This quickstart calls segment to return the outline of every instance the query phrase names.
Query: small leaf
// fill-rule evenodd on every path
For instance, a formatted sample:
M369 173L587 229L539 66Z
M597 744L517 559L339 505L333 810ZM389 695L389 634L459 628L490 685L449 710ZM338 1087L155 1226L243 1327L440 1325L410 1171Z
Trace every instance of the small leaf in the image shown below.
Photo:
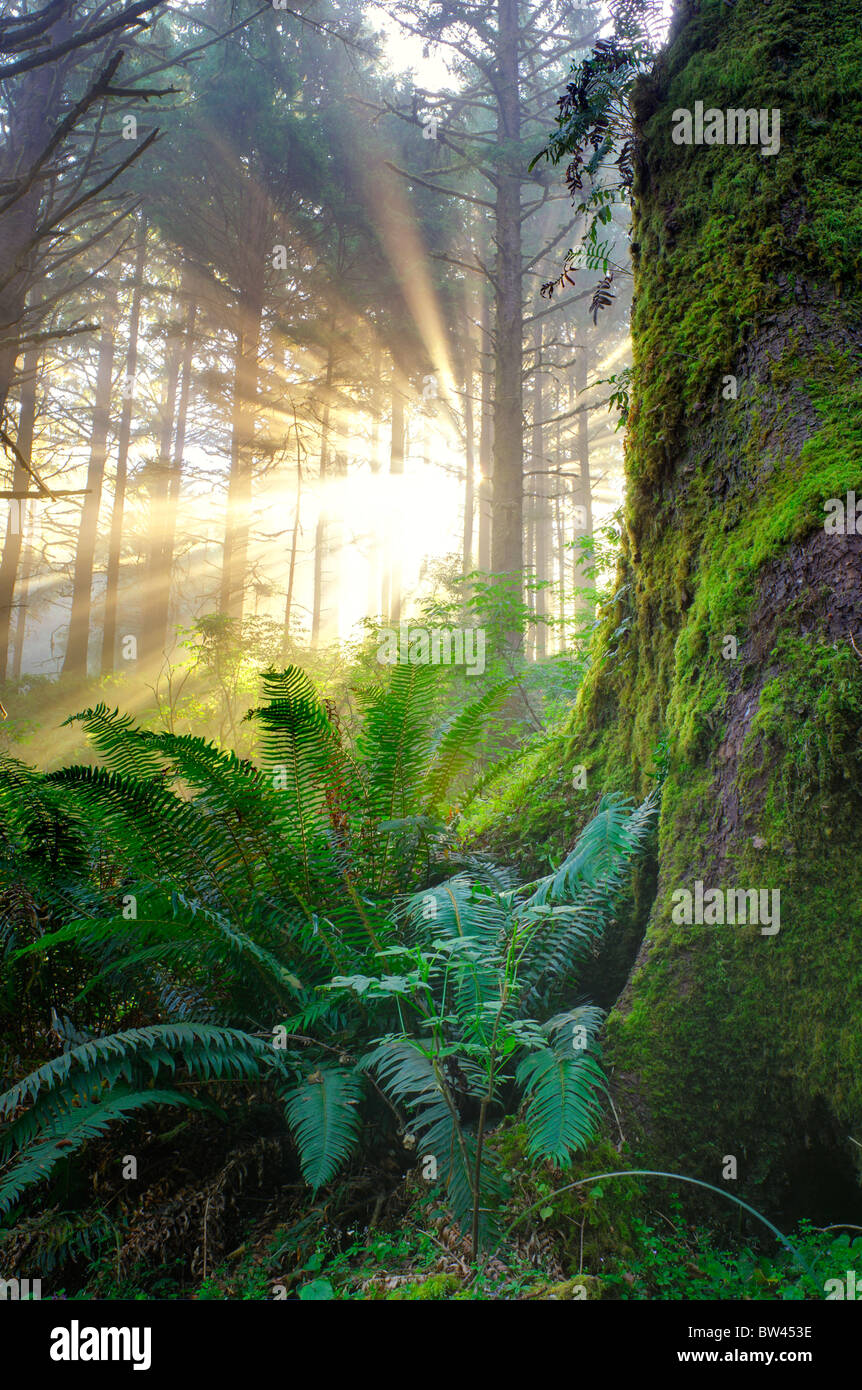
M335 1295L333 1286L328 1279L321 1278L308 1282L300 1287L298 1296L301 1301L328 1301L334 1299Z

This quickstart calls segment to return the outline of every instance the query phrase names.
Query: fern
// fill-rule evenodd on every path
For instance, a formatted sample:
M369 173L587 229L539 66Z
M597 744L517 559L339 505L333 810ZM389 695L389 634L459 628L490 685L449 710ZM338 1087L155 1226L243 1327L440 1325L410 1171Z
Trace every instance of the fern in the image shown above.
M159 1104L208 1106L206 1083L233 1077L281 1095L305 1179L314 1191L333 1180L360 1142L364 1074L407 1116L422 1158L434 1158L443 1195L477 1241L505 1187L487 1130L523 1094L530 1154L563 1165L597 1128L604 1086L596 1044L601 1014L589 1006L575 1006L578 963L610 923L633 859L648 844L658 804L654 796L637 809L607 798L557 870L521 887L482 856L460 851L441 821L441 809L509 686L499 685L462 711L436 736L431 732L436 673L429 667L398 666L383 685L364 692L362 729L348 747L333 712L297 667L263 676L265 703L248 716L259 728L262 768L195 737L144 733L129 718L100 704L76 717L107 767L71 767L46 777L8 759L0 760L0 867L12 885L0 894L0 970L24 970L38 956L64 969L58 1008L70 999L107 1001L108 1018L123 1019L129 1004L154 1010L152 1024L79 1041L70 1022L63 1051L0 1096L0 1210L7 1209L60 1162L138 1111ZM134 898L133 921L120 907ZM278 1026L286 1047L272 1046Z
M481 1167L477 1189L475 1140L466 1133L460 1122L456 1103L440 1062L415 1040L389 1037L363 1058L359 1065L375 1072L382 1088L396 1103L406 1108L417 1139L420 1158L433 1158L442 1187L456 1217L465 1227L469 1221L476 1201L500 1186L499 1179L494 1183L492 1169L487 1157ZM481 1094L474 1089L473 1100Z
M586 825L572 851L555 872L508 895L523 919L532 925L532 943L524 968L525 1002L531 1006L560 995L570 983L574 968L613 919L615 903L634 858L644 850L653 831L659 804L659 794L656 790L636 809L616 796L604 798L595 817Z
M261 732L261 750L264 769L272 776L274 786L282 786L286 794L286 806L292 820L302 864L305 890L310 893L316 858L325 852L329 826L326 804L328 778L337 752L333 731L325 709L308 677L298 667L291 667L281 673L265 672L261 681L268 700L266 705L249 711L245 718L258 722Z
M573 1153L583 1148L596 1133L602 1112L601 1098L606 1089L604 1075L596 1058L587 1050L594 1036L600 1015L597 1009L573 1011L550 1021L544 1029L551 1041L525 1057L517 1068L516 1079L526 1098L525 1121L528 1134L528 1152L531 1157L542 1157L558 1167L567 1166Z
M330 1180L357 1146L359 1135L359 1102L362 1091L361 1077L354 1071L331 1067L317 1069L294 1091L286 1097L286 1115L299 1150L303 1175L315 1192Z
M203 1103L192 1097L175 1091L160 1089L131 1090L119 1089L108 1097L97 1102L80 1102L71 1110L54 1114L51 1128L39 1140L22 1149L19 1159L0 1182L0 1216L15 1205L25 1191L49 1178L55 1167L89 1141L103 1136L112 1124L153 1105L166 1105L203 1108Z
M431 763L425 776L426 803L430 811L437 808L456 777L468 767L487 725L489 716L499 709L506 695L512 687L512 681L507 681L494 686L481 697L464 708L445 728L434 749Z
M111 711L103 702L96 706L75 714L64 721L64 727L77 722L83 724L91 744L110 768L122 776L143 779L157 778L162 771L163 765L148 741L150 736L136 727L131 715L121 715L118 709Z

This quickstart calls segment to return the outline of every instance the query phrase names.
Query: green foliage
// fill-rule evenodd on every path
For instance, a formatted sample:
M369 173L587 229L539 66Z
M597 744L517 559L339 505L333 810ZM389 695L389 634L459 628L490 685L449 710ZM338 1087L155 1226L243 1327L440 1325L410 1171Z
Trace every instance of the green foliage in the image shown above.
M161 1071L175 1073L178 1067L207 1081L227 1076L249 1078L274 1072L286 1077L289 1065L275 1050L245 1033L205 1025L183 1023L130 1030L84 1043L49 1061L0 1096L0 1120L8 1122L0 1136L0 1166L6 1165L14 1154L16 1161L0 1182L0 1215L16 1202L24 1190L48 1176L57 1163L89 1141L103 1134L112 1123L151 1105L201 1106L203 1100L155 1085Z
M594 1057L573 1051L571 1030L560 1028L553 1047L543 1047L524 1058L517 1071L517 1080L527 1098L525 1117L528 1139L528 1152L531 1158L546 1158L557 1166L567 1166L573 1152L583 1148L595 1134L601 1110L599 1098L604 1088L604 1077Z
M829 1278L844 1283L847 1269L858 1269L862 1240L852 1233L801 1223L789 1238L815 1276L813 1284L786 1248L747 1234L718 1236L712 1229L691 1225L678 1192L667 1195L657 1211L646 1203L636 1180L586 1189L567 1207L563 1197L539 1217L543 1255L526 1258L515 1243L500 1245L490 1265L441 1257L441 1243L431 1234L439 1220L432 1204L418 1196L393 1230L364 1230L339 1241L325 1224L294 1240L277 1231L264 1252L245 1253L235 1269L222 1268L199 1288L197 1298L271 1299L273 1282L284 1284L301 1299L426 1301L507 1299L587 1299L700 1301L737 1299L758 1302L793 1301L823 1297ZM541 1165L527 1163L526 1151L514 1145L519 1181L554 1194ZM295 1261L288 1274L275 1275L288 1249ZM549 1275L546 1252L559 1259L562 1275ZM598 1158L596 1146L584 1158L588 1165ZM600 1156L600 1166L606 1165L612 1149ZM507 1128L506 1141L514 1141L516 1130Z
M396 1007L401 1030L388 1036L362 1061L394 1101L407 1109L423 1155L432 1158L447 1199L461 1222L471 1219L475 1249L481 1227L502 1191L498 1161L485 1142L488 1117L503 1110L514 1085L525 1094L530 1154L563 1166L594 1135L601 1111L602 1073L593 1050L601 1011L580 1007L546 1018L551 1002L571 996L580 960L608 926L627 870L644 845L658 807L655 794L634 812L615 799L602 805L559 870L534 884L503 888L492 873L482 881L460 876L408 901L401 916L407 932L404 944L377 954L382 964L399 972L335 978L331 988L353 992L370 1006ZM547 1022L530 1015L527 1006L543 1010ZM469 1125L462 1121L465 1110L476 1117Z
M645 1216L633 1217L633 1251L627 1259L610 1258L601 1274L608 1299L715 1300L770 1300L793 1301L816 1298L831 1277L842 1280L862 1254L862 1239L843 1233L837 1235L802 1222L792 1241L815 1276L813 1283L784 1247L768 1252L747 1241L735 1250L722 1249L713 1233L702 1226L689 1227L678 1195L669 1201L671 1229Z
M356 1072L340 1068L319 1068L305 1079L299 1088L286 1097L286 1114L300 1152L304 1178L315 1191L329 1181L346 1160L358 1141L360 1117L358 1107L362 1087Z
M574 284L573 270L579 265L602 272L603 278L595 290L591 307L594 320L614 299L614 274L628 274L628 268L613 262L614 238L601 239L600 228L612 222L614 206L630 202L637 133L630 102L634 81L651 69L657 55L657 32L664 17L658 0L611 0L609 8L614 27L612 36L599 39L586 59L573 65L570 79L558 102L557 129L529 167L544 159L555 165L567 158L566 184L574 204L588 179L590 192L577 203L576 217L583 217L585 228L579 248L568 250L560 277L543 285L542 294L551 299L556 288ZM610 184L602 182L601 174L611 162L617 171ZM627 382L619 393L627 405Z
M18 1081L1 1097L0 1212L111 1126L151 1106L214 1107L212 1085L231 1078L276 1092L296 1144L303 1174L314 1191L331 1182L360 1142L363 1098L369 1076L406 1117L422 1156L433 1155L445 1200L478 1240L503 1192L499 1163L487 1142L488 1126L524 1093L532 1153L563 1165L596 1129L604 1080L594 1053L600 1011L570 1005L580 960L613 917L616 900L656 811L655 797L634 812L614 799L604 804L556 873L523 886L481 857L461 857L440 814L450 787L469 764L487 721L510 687L500 682L434 731L435 668L395 667L387 684L363 692L363 726L350 742L306 675L295 667L263 675L264 703L246 716L261 730L261 767L191 735L147 731L102 703L76 716L105 766L70 767L44 776L10 761L0 785L0 842L16 887L3 911L7 975L69 961L77 990L64 1006L82 1008L98 998L115 1021L133 1015L147 1023L80 1036L65 1024L63 1052ZM20 901L32 902L36 929L22 935Z

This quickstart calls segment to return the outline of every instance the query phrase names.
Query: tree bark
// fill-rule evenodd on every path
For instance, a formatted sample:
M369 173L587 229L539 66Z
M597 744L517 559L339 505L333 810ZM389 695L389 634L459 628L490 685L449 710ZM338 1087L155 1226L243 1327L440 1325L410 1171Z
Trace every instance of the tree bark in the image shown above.
M28 504L24 501L14 499L10 501L3 554L0 558L0 684L6 680L12 614L15 606L15 592ZM28 463L32 453L35 421L38 353L32 349L24 357L16 448ZM30 477L26 470L16 459L13 471L13 492L25 492L33 490ZM18 604L24 602L23 596L19 595ZM20 625L20 610L17 618Z
M480 365L482 398L479 449L480 482L479 487L479 518L478 567L480 571L487 574L491 569L491 549L493 478L493 435L494 415L493 392L493 372L489 364L491 349L490 322L491 318L489 297L483 286L480 346Z
M509 575L515 596L520 596L523 561L523 408L522 404L523 342L522 256L521 238L520 157L514 146L520 140L519 51L518 0L497 0L498 22L497 54L498 88L497 134L504 151L498 164L496 204L496 278L494 455L491 566L495 573Z
M603 786L644 794L661 764L667 768L658 841L655 898L631 978L610 1020L607 1048L623 1130L644 1166L673 1169L718 1185L726 1153L739 1160L734 1191L761 1209L821 1222L844 1220L858 1201L862 1149L852 1143L862 1111L862 1015L853 996L862 943L862 641L862 534L853 514L862 491L862 451L849 426L859 412L862 288L858 259L858 178L846 152L858 144L858 8L846 0L801 0L780 10L741 0L734 6L686 6L654 76L635 91L634 109L642 131L635 188L634 377L626 447L627 505L618 599L608 613L569 735L590 775L590 792L572 797L582 816ZM710 63L709 102L719 111L740 107L739 72L757 62L757 105L781 113L781 151L673 143L673 113L703 96L704 58ZM735 924L696 909L697 884L705 895L739 893L765 894L766 923L747 902ZM807 116L813 109L833 112L825 128Z
M87 676L93 573L107 451L107 439L110 415L115 345L114 339L117 303L116 289L112 284L107 293L102 315L103 325L100 339L89 462L74 567L70 621L62 671L64 677L82 680Z
M113 674L115 668L120 570L125 496L134 398L134 382L137 369L139 327L146 258L147 222L142 215L138 228L138 243L134 266L127 355L123 388L123 402L118 430L117 461L107 562L101 667L102 676Z

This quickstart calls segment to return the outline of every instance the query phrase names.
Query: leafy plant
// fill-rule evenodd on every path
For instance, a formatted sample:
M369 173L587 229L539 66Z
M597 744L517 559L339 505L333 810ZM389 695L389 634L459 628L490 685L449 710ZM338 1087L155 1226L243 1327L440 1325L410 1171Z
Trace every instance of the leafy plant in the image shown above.
M575 283L573 271L580 263L604 275L593 295L591 310L595 323L600 311L614 302L613 275L630 273L611 259L613 242L599 240L599 228L612 220L613 206L630 203L637 135L630 104L631 88L637 77L649 71L655 61L663 15L659 0L611 0L609 7L614 27L612 35L597 40L588 58L573 65L569 80L558 102L557 129L531 163L531 168L543 159L555 165L567 158L566 183L578 216L584 217L584 231L580 246L567 252L560 276L542 285L541 294L550 299L558 288ZM612 183L601 182L601 171L612 163L616 171ZM578 202L586 178L590 182L588 195Z
M105 1037L85 1040L7 1092L0 1105L14 1122L4 1136L0 1198L7 1205L64 1157L120 1119L153 1104L179 1104L196 1092L155 1089L156 1074L171 1064L198 1083L228 1073L278 1082L291 1126L309 1134L306 1111L324 1091L345 1107L360 1083L352 1076L339 1087L331 1070L323 1087L307 1051L286 1047L287 1038L310 1027L323 1039L337 1036L347 1022L331 999L318 993L334 971L355 968L395 930L388 917L392 894L415 887L456 860L443 809L452 782L466 766L485 717L505 691L492 688L439 733L429 727L428 708L433 672L419 668L396 668L388 685L366 692L363 734L352 749L345 746L331 712L302 671L294 667L264 675L265 703L247 717L260 730L261 767L194 736L142 730L128 717L101 704L66 721L81 723L104 766L74 766L46 776L9 758L0 763L0 853L6 887L0 897L0 978L10 1015L22 994L43 1014L59 988L69 1010L94 1009ZM300 1145L311 1183L323 1182L342 1152L337 1125ZM131 1020L163 1029L144 1056L141 1030L122 1027ZM183 1028L207 1029L189 1049ZM45 979L45 998L34 997L33 984Z
M362 1139L361 1108L369 1081L387 1097L435 1164L447 1198L477 1244L503 1184L487 1134L494 1117L524 1098L532 1153L563 1165L596 1128L603 1085L596 1043L601 1013L575 999L578 964L610 921L629 865L650 832L657 805L655 795L635 811L618 800L605 801L559 869L536 882L516 886L504 870L459 849L445 818L446 796L468 764L486 721L509 687L494 686L436 732L431 724L433 668L395 667L387 684L364 692L362 728L350 744L306 675L296 667L263 676L265 702L246 716L260 732L260 766L192 736L148 732L101 704L77 716L104 766L72 767L44 776L6 759L0 781L0 847L12 887L0 915L7 976L49 960L65 961L76 991L66 1011L96 998L109 1026L93 1037L63 1022L62 1052L0 1095L0 1212L109 1126L154 1105L214 1108L211 1084L229 1076L279 1097L308 1183L316 1190L332 1180Z
M373 1072L384 1091L405 1111L421 1155L429 1160L459 1221L471 1228L474 1251L502 1183L486 1141L489 1119L520 1093L525 1099L530 1154L564 1166L596 1131L604 1082L595 1044L602 1016L596 1007L571 1003L579 964L612 919L615 901L630 863L649 835L657 806L655 794L634 811L619 799L607 798L556 872L521 887L502 886L498 870L479 878L460 875L408 900L403 910L404 944L380 953L381 973L336 977L330 988L350 992L387 1015L396 1010L400 1027L384 1036L359 1065Z

